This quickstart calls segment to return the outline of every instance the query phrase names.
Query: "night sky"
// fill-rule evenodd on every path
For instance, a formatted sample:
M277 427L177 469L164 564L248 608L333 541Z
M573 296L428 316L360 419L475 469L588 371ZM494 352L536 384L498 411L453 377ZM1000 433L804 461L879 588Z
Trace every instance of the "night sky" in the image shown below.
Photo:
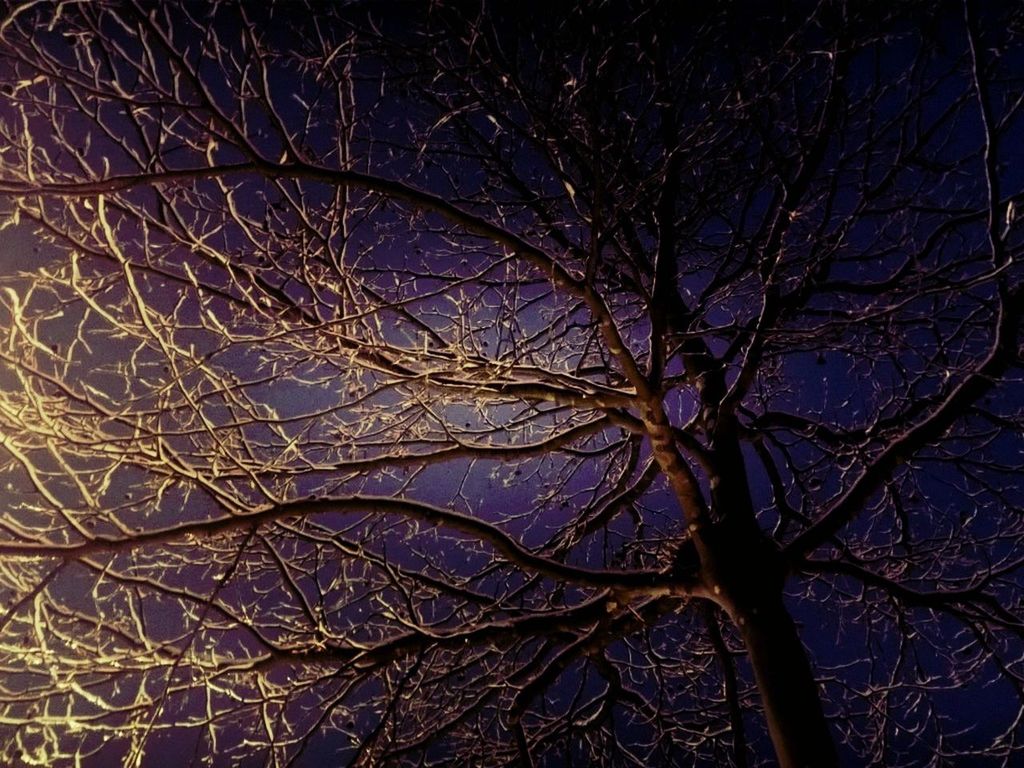
M1024 309L1024 10L1015 2L708 3L698 9L671 2L161 3L17 2L0 14L0 759L4 765L105 766L1012 766L1024 759L1024 404L1021 328Z

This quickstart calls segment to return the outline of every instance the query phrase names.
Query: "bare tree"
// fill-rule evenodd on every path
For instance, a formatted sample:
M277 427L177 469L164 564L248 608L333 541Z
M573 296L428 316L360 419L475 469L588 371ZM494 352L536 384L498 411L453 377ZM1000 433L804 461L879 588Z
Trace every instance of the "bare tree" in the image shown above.
M0 287L0 484L0 731L10 764L47 765L748 765L823 766L838 764L943 765L956 758L1010 765L1024 750L1024 544L1021 229L1014 220L1024 186L1024 16L1014 3L930 5L831 2L759 10L730 2L688 11L669 1L514 4L198 4L29 0L13 3L0 22L0 196L11 254Z

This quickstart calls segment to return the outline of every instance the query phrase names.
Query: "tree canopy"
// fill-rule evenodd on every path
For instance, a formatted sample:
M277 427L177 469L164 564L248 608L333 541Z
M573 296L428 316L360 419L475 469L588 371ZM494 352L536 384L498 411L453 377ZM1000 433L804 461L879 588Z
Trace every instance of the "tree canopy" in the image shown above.
M22 0L0 16L0 416L0 734L6 764L70 766L559 765L882 765L1011 764L1024 752L1024 403L1021 346L1024 173L1024 11L1015 3L681 3L640 0L570 3L201 3Z

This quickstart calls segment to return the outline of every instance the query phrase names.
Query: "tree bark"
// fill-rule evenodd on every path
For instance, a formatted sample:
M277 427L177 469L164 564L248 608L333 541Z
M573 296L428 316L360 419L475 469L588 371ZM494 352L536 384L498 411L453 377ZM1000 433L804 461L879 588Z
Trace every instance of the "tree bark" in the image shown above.
M831 768L838 765L837 754L821 704L819 689L805 649L782 597L787 570L780 550L765 535L758 524L749 493L749 482L733 416L727 412L719 422L714 442L712 496L714 508L720 512L719 519L706 530L696 532L702 553L702 578L740 631L755 675L773 745L781 768ZM720 375L709 378L717 399L725 385Z
M828 768L838 765L838 758L821 704L819 690L803 645L780 594L759 601L756 609L734 617L744 640L762 701L770 736L781 768Z

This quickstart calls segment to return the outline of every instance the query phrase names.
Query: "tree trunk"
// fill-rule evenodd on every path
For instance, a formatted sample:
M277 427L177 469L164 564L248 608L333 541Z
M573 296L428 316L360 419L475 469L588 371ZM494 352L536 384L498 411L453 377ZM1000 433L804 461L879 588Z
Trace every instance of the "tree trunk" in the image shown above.
M828 768L838 765L838 758L821 705L818 684L814 677L803 645L780 594L758 601L756 612L750 611L735 617L748 652L763 705L769 731L781 768Z
M719 423L713 452L715 471L711 484L713 507L721 513L719 521L695 534L702 561L702 577L741 632L755 676L772 742L781 768L832 768L838 765L838 757L821 705L819 689L803 644L782 598L786 571L777 546L767 538L759 527L751 500L747 473L734 418L727 414ZM726 385L720 375L711 377L714 398L720 398Z

